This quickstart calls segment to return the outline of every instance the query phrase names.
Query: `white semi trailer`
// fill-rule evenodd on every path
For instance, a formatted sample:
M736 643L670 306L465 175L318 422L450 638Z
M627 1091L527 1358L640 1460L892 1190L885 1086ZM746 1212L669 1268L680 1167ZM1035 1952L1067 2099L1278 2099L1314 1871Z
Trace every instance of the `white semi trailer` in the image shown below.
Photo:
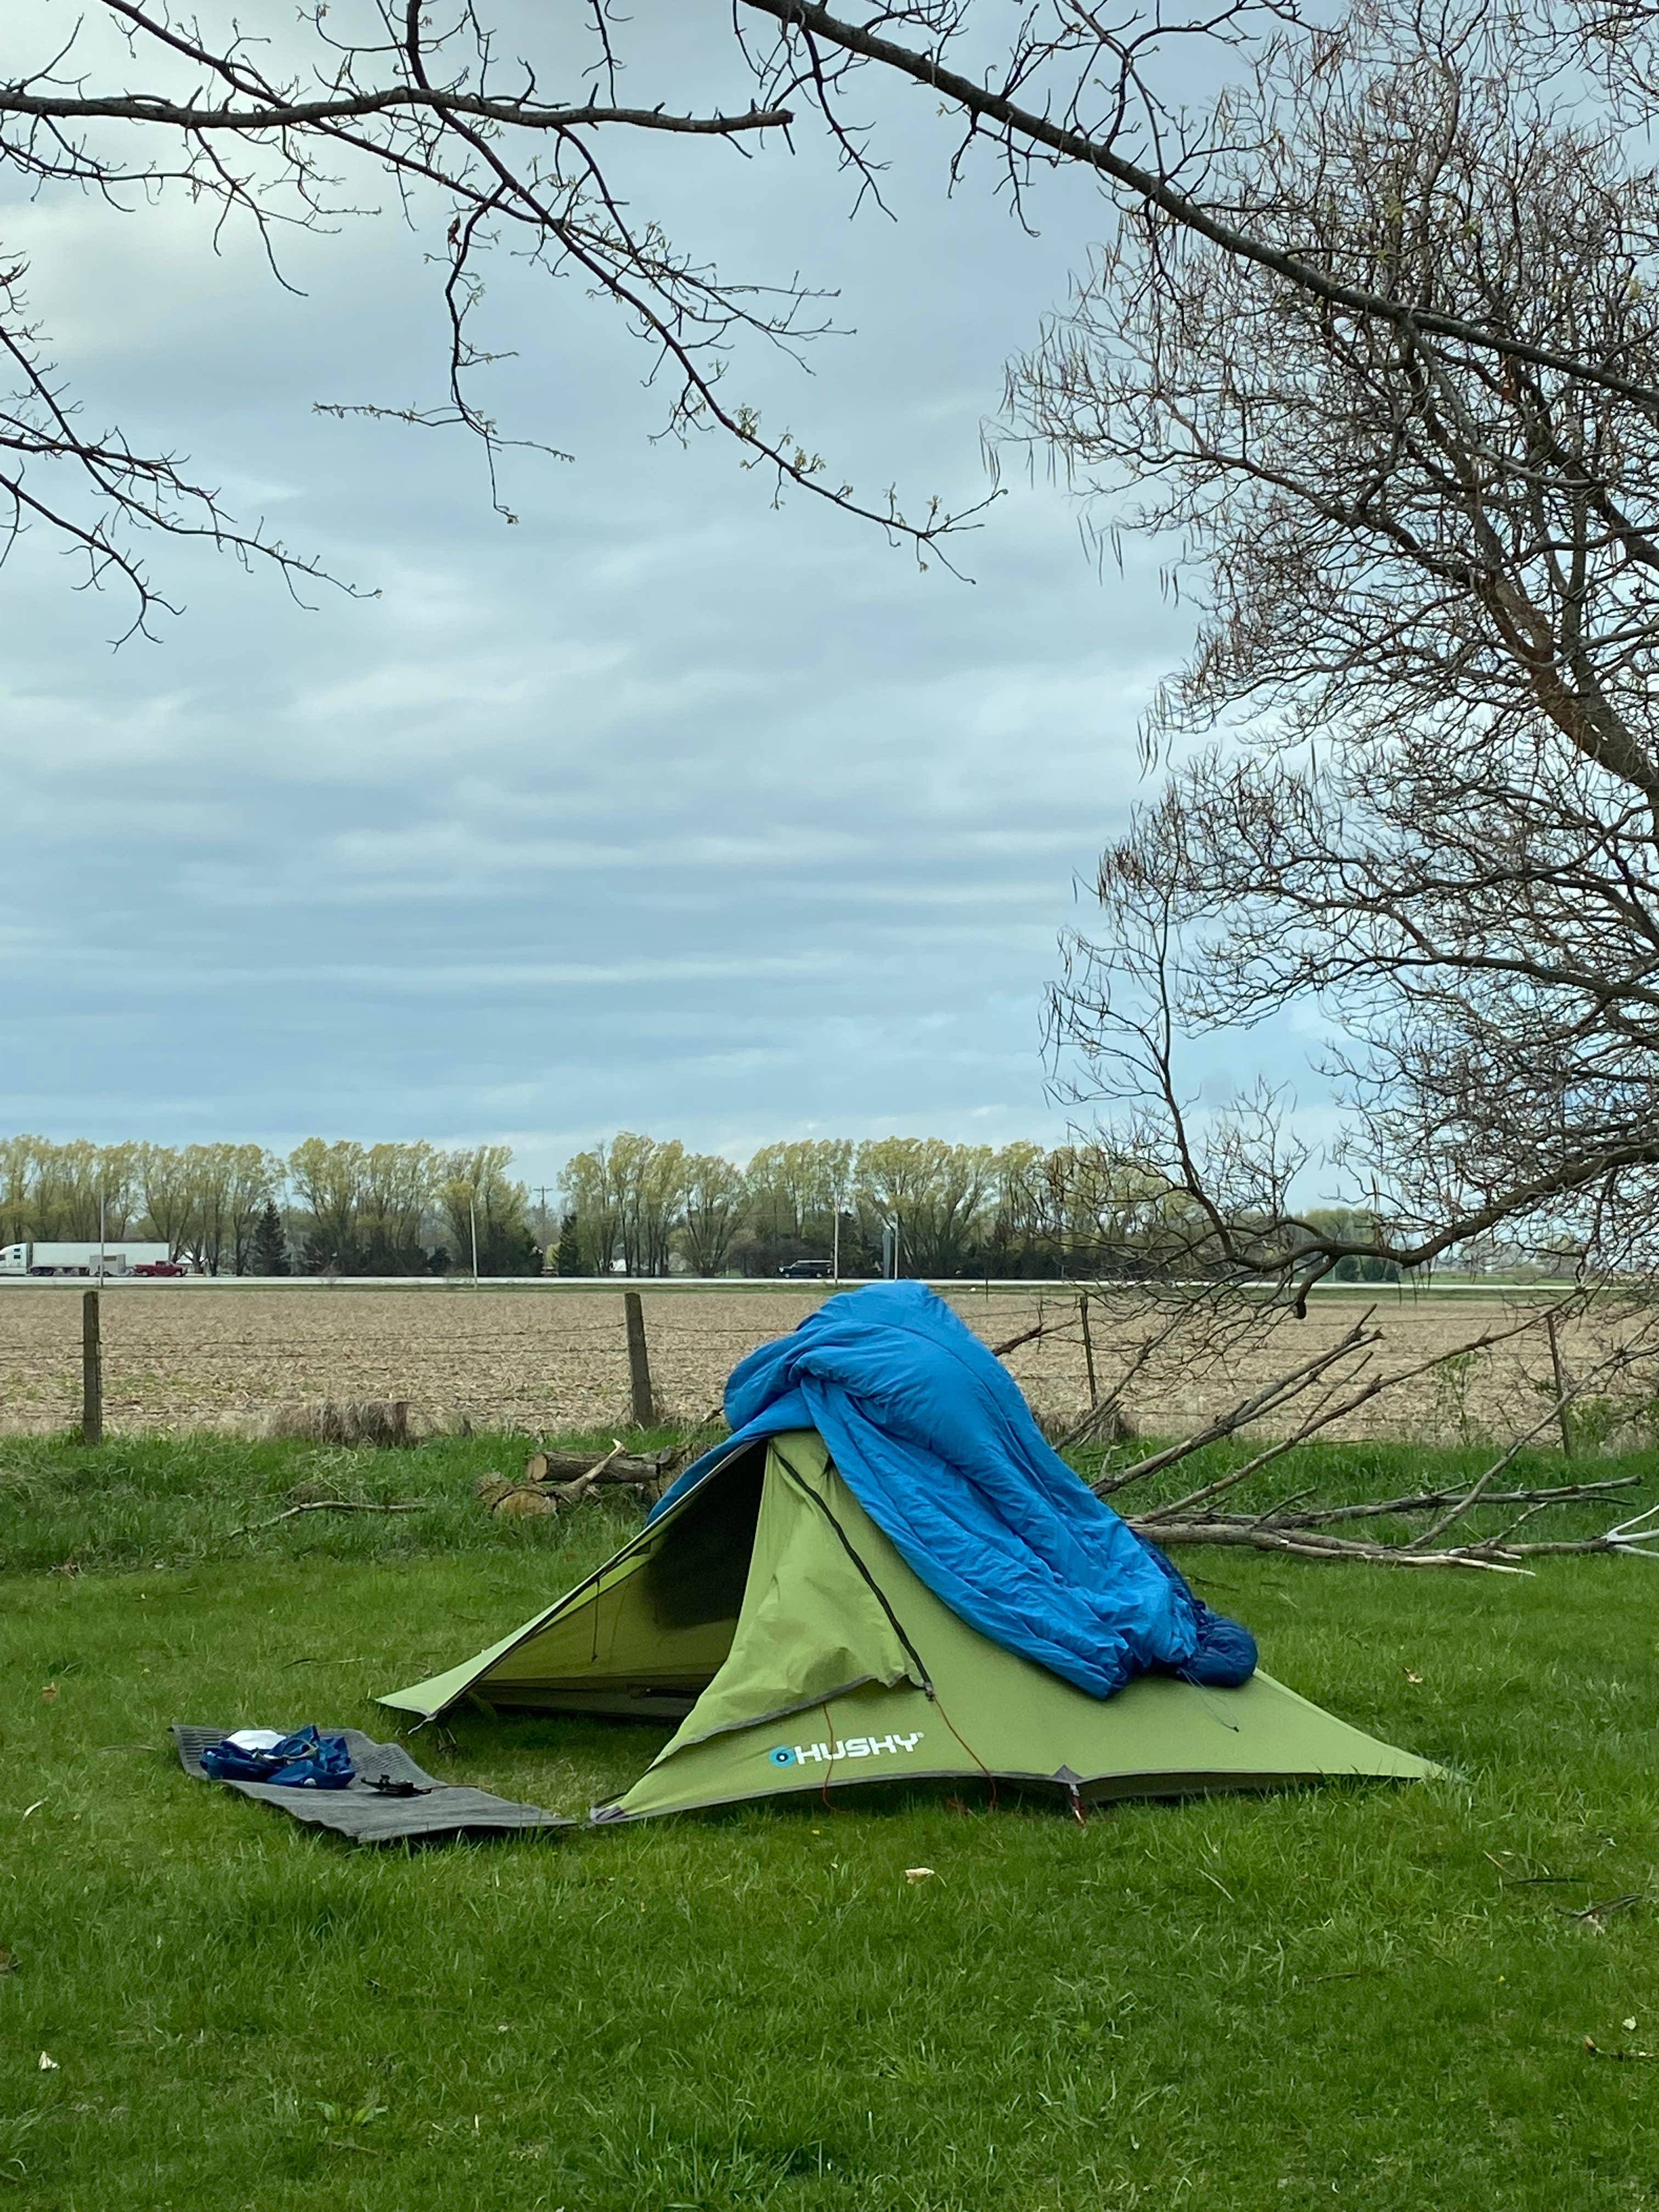
M185 1268L173 1261L167 1243L112 1237L103 1242L22 1242L0 1247L0 1276L109 1278L131 1275L183 1274Z

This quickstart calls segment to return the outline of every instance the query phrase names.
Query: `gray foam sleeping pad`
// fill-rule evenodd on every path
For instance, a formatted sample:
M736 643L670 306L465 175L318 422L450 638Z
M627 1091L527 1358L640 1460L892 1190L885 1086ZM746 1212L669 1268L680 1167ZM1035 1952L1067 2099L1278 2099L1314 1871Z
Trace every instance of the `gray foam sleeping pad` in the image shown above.
M296 1819L366 1843L568 1828L578 1824L532 1805L513 1802L475 1788L445 1786L418 1766L401 1744L382 1744L349 1728L325 1732L343 1735L355 1771L353 1782L343 1790L326 1790L230 1780L222 1785L277 1807ZM188 1773L207 1781L199 1758L204 1747L224 1740L230 1729L174 1723L173 1732L181 1763ZM426 1794L407 1796L383 1796L371 1786L370 1777L413 1784Z

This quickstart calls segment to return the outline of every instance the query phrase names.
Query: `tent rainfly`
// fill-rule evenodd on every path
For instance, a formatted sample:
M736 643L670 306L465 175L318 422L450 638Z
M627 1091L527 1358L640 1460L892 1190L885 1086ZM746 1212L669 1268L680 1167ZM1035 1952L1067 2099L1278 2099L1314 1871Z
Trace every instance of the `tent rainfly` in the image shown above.
M826 1439L847 1413L845 1393L805 1391L818 1425L780 1427L745 1408L742 1377L770 1346L737 1370L727 1410L745 1417L731 1441L691 1469L640 1533L592 1577L502 1641L447 1673L381 1699L389 1707L430 1719L465 1701L492 1711L611 1715L678 1724L635 1786L589 1816L599 1824L877 1782L986 1778L1048 1790L1077 1806L1121 1797L1267 1789L1333 1778L1424 1778L1437 1769L1374 1740L1256 1670L1230 1687L1145 1662L1106 1695L983 1631L940 1595L895 1540L868 1510L843 1468L853 1460L868 1477L870 1441L850 1431ZM770 1410L784 1419L805 1411L798 1359ZM1088 1501L1086 1510L1061 1492L1066 1510L1117 1519L1051 1454L1047 1457ZM954 1354L957 1321L927 1315L927 1325ZM873 1295L857 1291L818 1309L821 1316ZM1178 1592L1197 1607L1174 1570L1157 1562ZM1018 1393L1000 1367L991 1392ZM913 1558L915 1528L895 1523ZM797 1347L812 1321L782 1344ZM934 1342L921 1356L936 1370Z

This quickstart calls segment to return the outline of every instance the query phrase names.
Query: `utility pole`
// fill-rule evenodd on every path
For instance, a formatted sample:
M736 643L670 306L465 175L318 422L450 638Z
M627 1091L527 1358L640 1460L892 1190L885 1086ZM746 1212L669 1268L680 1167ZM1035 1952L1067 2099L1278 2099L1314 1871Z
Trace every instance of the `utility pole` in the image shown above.
M475 1197L471 1192L469 1197L469 1216L471 1229L472 1278L476 1288L479 1279L477 1239Z
M105 1273L106 1216L106 1193L101 1186L99 1196L99 1253L97 1268L97 1279L101 1284Z

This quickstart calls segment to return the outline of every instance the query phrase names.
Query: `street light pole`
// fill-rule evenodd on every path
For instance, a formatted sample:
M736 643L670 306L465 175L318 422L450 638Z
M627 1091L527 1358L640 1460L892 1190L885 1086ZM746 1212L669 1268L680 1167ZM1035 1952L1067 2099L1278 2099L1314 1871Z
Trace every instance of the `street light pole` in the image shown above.
M472 1277L476 1287L479 1279L477 1240L475 1197L470 1193L469 1199L469 1216L471 1230Z

